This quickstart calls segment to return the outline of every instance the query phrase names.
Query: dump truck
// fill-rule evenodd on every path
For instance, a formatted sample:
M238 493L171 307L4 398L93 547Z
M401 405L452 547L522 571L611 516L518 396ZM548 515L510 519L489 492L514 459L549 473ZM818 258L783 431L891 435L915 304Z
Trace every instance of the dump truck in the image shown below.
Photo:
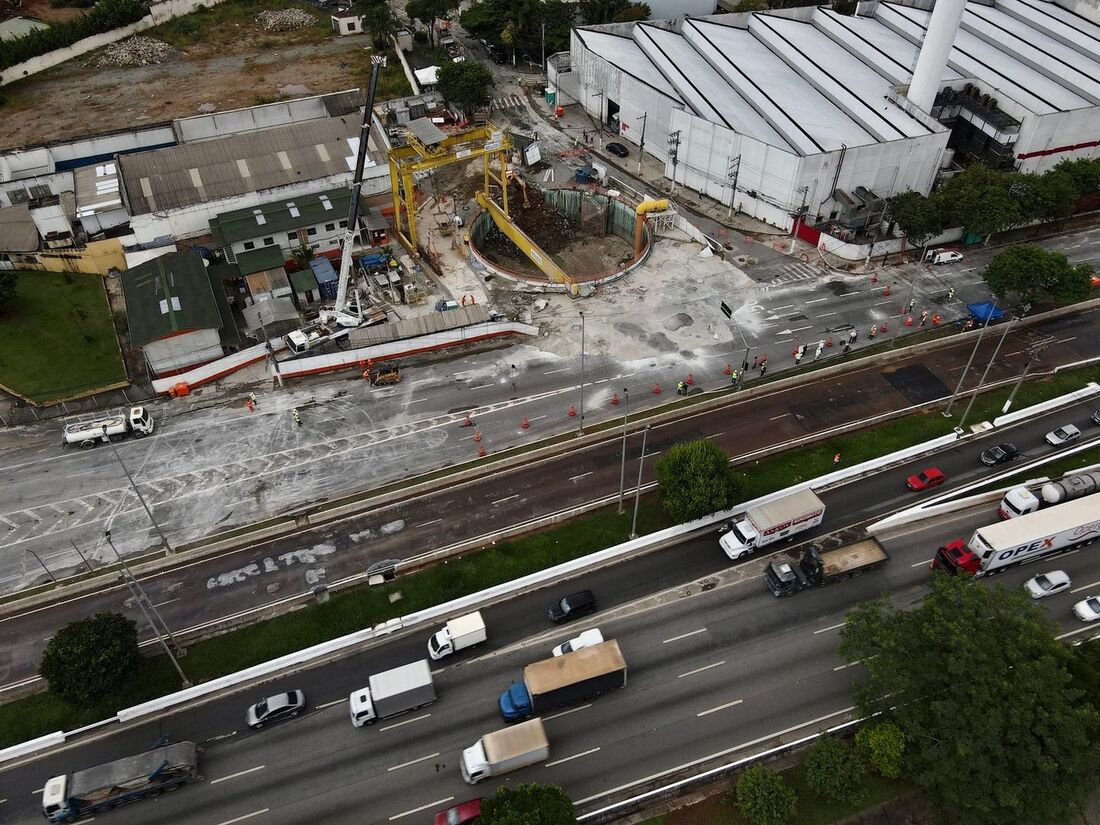
M789 596L809 587L824 586L878 569L888 563L888 554L878 541L872 537L831 550L823 550L816 546L807 547L797 561L790 558L781 558L771 562L765 570L765 581L775 597Z
M486 625L479 610L472 613L448 621L445 626L430 638L428 644L428 652L432 660L438 660L462 650L476 646L486 641L487 637Z
M368 686L352 692L349 698L349 711L353 725L358 727L423 707L437 700L428 660L419 661L369 676Z
M719 543L730 560L735 560L759 548L783 539L788 539L797 534L821 524L826 507L813 491L807 488L756 506L748 508L741 518L732 520L722 528Z
M460 761L460 768L465 781L471 784L546 760L549 755L549 745L541 718L536 718L529 721L484 735L472 746L463 750Z
M47 781L42 792L43 815L51 822L60 823L94 815L122 804L176 789L189 782L202 779L198 772L198 756L201 751L194 742L182 742L155 748L145 752L67 775L54 777Z
M1094 494L977 529L968 541L958 539L938 548L930 568L953 575L966 574L981 577L1006 570L1011 567L1092 543L1100 537L1100 494Z
M76 444L85 449L94 448L98 442L116 441L128 435L140 438L152 433L154 429L153 419L149 411L140 405L128 409L109 413L103 413L66 424L63 430L63 445Z
M503 717L507 722L513 722L565 706L594 698L605 692L626 686L627 667L616 640L610 640L578 651L536 662L524 668L522 681L515 682L500 695L498 703Z
M1056 481L1046 483L1038 490L1038 495L1032 490L1025 486L1014 488L1005 494L998 507L998 515L1003 519L1013 519L1036 511L1044 507L1051 506L1100 492L1100 471L1091 471L1066 476Z

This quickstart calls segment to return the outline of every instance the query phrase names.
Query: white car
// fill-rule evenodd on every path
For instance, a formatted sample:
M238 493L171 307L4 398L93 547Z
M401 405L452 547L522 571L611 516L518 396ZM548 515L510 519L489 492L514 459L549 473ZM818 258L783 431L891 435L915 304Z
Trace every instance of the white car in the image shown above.
M1075 425L1064 425L1053 430L1045 435L1045 439L1051 446L1061 446L1069 443L1080 437L1081 431Z
M931 261L933 265L944 265L958 262L962 260L964 256L957 251L951 250L937 252L933 255Z
M604 639L600 630L596 628L584 631L578 636L554 648L552 651L553 656L557 657L602 643Z
M1073 608L1074 615L1083 622L1091 622L1100 619L1100 596L1094 595L1076 603Z
M1024 587L1026 591L1032 599L1040 599L1063 591L1069 588L1071 583L1069 576L1061 569L1037 575L1025 582Z

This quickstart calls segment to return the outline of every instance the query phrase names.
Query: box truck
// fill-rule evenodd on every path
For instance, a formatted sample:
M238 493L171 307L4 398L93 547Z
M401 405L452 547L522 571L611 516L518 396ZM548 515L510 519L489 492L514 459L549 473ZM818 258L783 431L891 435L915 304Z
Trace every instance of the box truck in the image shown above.
M771 562L765 571L765 581L775 597L788 596L810 587L824 586L878 569L888 562L888 554L876 539L870 538L830 550L822 550L815 546L808 547L797 561L782 558Z
M605 692L623 687L626 683L627 668L617 642L610 640L584 649L531 664L524 668L522 680L514 683L499 696L499 707L505 720L511 722L520 720L561 707L594 698Z
M979 577L1002 571L1014 566L1095 542L1100 536L1100 494L1095 494L977 529L968 542L959 538L939 548L930 567L953 575L961 573Z
M438 660L464 649L476 646L486 641L487 637L486 627L480 611L449 620L445 626L430 638L428 644L428 651L432 660Z
M541 719L537 718L529 721L484 735L473 745L462 752L460 766L464 780L471 784L546 760L549 755L549 745Z
M431 704L437 699L428 660L419 661L369 676L368 686L352 692L349 698L349 711L353 725L359 727Z
M1100 471L1090 471L1066 476L1056 481L1048 482L1041 487L1037 494L1025 486L1014 488L1005 494L998 508L998 515L1003 519L1011 519L1034 512L1044 507L1051 506L1100 492Z
M722 529L719 544L732 561L774 542L789 538L822 523L825 506L811 489L803 489L766 503L748 508L741 518L732 520Z
M181 742L152 749L146 752L66 775L54 777L47 781L42 792L42 807L44 816L51 822L59 823L96 815L119 805L178 788L187 783L201 778L198 773L198 756L200 749L192 742Z

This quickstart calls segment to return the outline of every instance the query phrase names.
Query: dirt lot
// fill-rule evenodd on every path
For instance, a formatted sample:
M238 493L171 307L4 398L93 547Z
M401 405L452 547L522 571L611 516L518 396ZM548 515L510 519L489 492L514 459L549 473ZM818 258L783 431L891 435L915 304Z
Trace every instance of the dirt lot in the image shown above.
M287 8L289 4L258 0L232 0L146 32L146 36L166 41L177 49L177 57L164 64L131 68L94 68L95 52L2 90L9 101L0 111L0 145L11 147L159 122L215 110L222 111L290 97L362 87L369 72L369 43L366 37L336 38L329 33L327 18L314 10L317 21L314 27L279 33L266 32L255 23L255 16L265 9Z

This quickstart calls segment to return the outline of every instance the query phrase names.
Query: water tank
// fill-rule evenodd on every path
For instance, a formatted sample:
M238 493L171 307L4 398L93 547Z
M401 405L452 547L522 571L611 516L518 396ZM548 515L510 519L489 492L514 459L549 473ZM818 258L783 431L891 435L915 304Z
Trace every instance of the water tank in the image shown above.
M1048 504L1055 504L1089 495L1100 491L1100 471L1090 471L1090 472L1068 476L1056 482L1047 483L1042 487L1041 494L1044 501Z

